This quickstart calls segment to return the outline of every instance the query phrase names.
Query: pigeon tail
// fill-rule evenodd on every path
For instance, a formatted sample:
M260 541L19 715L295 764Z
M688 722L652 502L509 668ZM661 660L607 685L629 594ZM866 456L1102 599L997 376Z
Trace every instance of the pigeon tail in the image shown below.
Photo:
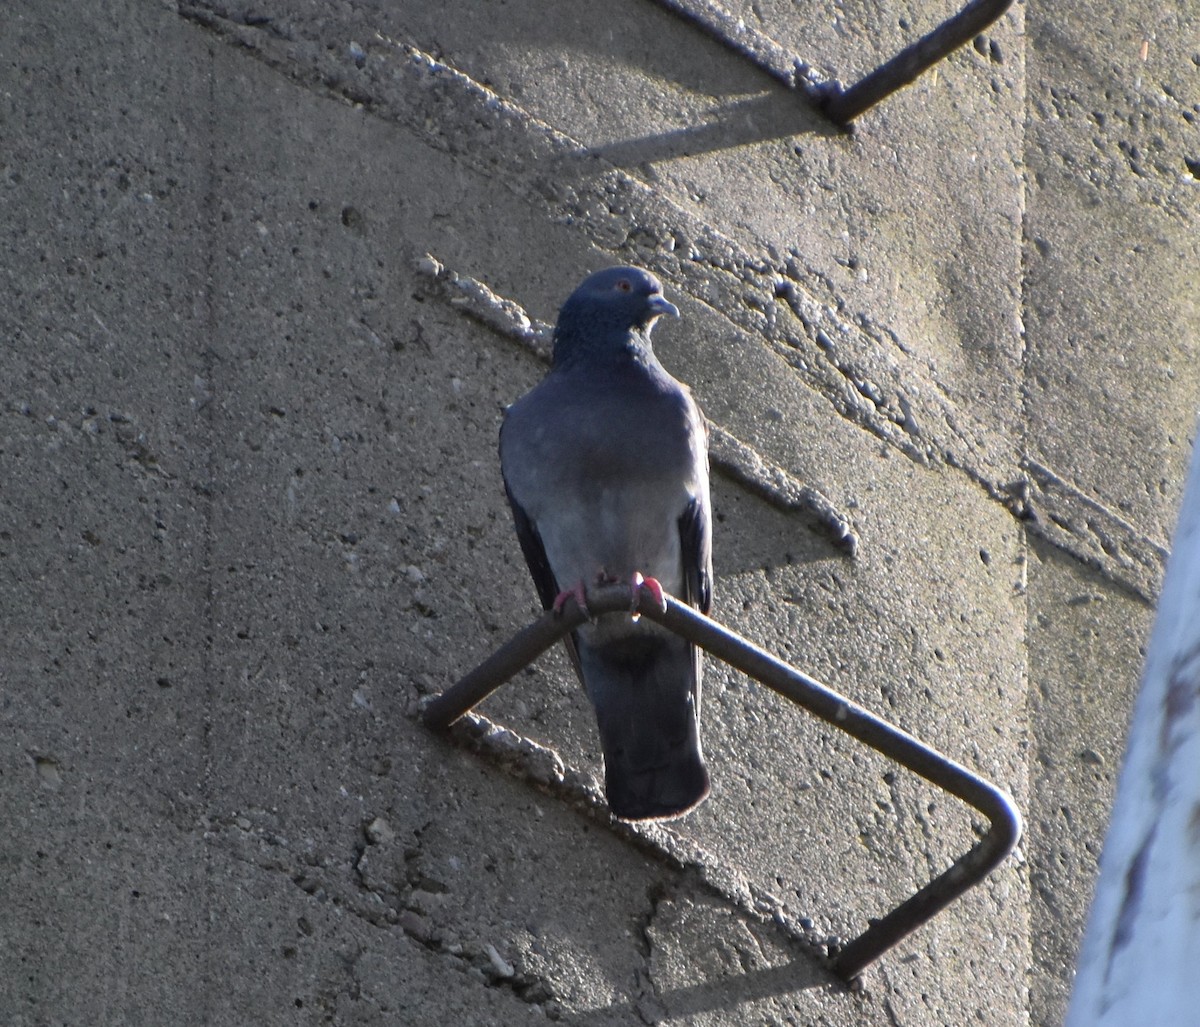
M682 639L641 634L594 647L580 640L578 647L582 675L596 712L605 764L606 794L611 812L624 820L666 819L683 815L704 800L710 791L709 776L703 760L699 732L699 663L694 648Z

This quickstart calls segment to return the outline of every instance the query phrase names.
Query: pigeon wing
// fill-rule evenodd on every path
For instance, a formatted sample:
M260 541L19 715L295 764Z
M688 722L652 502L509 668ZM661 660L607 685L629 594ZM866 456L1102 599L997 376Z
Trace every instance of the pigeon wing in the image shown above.
M514 497L506 480L505 490L512 513L519 544L544 610L551 609L560 589L549 563L542 540L533 522ZM563 640L571 662L579 681L584 682L574 632Z

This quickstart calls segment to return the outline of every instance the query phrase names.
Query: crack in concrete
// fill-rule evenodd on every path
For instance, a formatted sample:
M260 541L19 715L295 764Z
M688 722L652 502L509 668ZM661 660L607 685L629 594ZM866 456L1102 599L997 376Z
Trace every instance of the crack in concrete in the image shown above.
M557 993L552 981L509 964L489 942L469 947L452 941L420 907L420 897L446 888L422 874L415 864L420 854L420 835L429 824L414 831L414 844L401 852L403 882L394 887L385 875L377 875L371 863L372 852L397 841L386 822L378 817L364 826L348 863L321 853L311 846L301 851L274 825L274 815L261 811L250 811L207 819L203 835L205 842L237 861L268 873L282 875L295 887L318 903L328 902L377 929L398 929L429 952L481 971L486 986L504 988L525 1003L543 1006L549 1019L557 1019L561 1012L555 997Z
M1014 513L1028 520L1037 535L1130 589L1149 604L1153 604L1161 589L1169 549L1144 536L1122 518L1032 458L1024 457L1021 462L1029 487L1028 497Z
M636 936L643 959L643 966L635 971L638 996L632 1006L642 1022L652 1027L662 1022L668 1015L668 1010L662 999L661 990L654 978L652 970L652 958L654 947L652 929L659 912L660 905L667 894L667 887L660 881L655 881L647 889L647 909L637 921Z
M920 362L895 334L875 323L851 324L807 289L810 275L799 254L755 257L630 174L467 75L411 44L389 39L364 22L340 26L339 38L369 38L371 46L354 51L305 37L297 27L259 18L235 17L216 4L179 3L180 16L211 31L302 86L363 107L382 119L408 127L429 145L491 175L498 140L516 140L505 152L503 186L543 209L555 221L581 230L596 247L652 266L738 328L761 340L841 415L924 465L939 464L961 472L1024 523L1025 527L1149 603L1161 589L1163 548L1075 487L1023 456L1015 445L954 404L937 381L934 367L907 367ZM780 315L780 299L796 320L793 325Z
M153 444L148 431L139 425L133 414L113 409L103 414L92 404L77 410L42 407L38 411L28 402L10 400L3 413L17 414L38 423L40 432L49 434L51 447L70 446L85 440L113 440L124 456L121 466L129 466L136 476L147 482L164 484L178 482L179 476L165 468L159 449Z
M612 817L599 785L590 774L569 768L554 751L493 722L481 715L470 711L450 727L448 734L455 742L568 805L679 874L690 875L703 890L754 921L772 925L790 946L825 964L841 942L840 938L816 932L807 918L795 918L779 898L719 859L716 855L662 823L618 821ZM419 703L409 714L419 721Z

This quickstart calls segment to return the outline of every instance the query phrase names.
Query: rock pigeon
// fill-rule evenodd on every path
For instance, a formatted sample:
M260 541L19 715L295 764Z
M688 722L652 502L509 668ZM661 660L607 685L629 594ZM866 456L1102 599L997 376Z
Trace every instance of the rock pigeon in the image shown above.
M613 267L588 276L562 306L555 329L552 368L537 386L508 408L500 432L501 469L521 548L545 609L560 608L569 595L583 602L587 585L626 581L634 588L662 589L708 614L712 596L711 529L706 424L688 389L663 368L651 348L650 331L658 316L678 314L651 273L635 267ZM711 789L700 743L701 656L694 646L646 618L618 612L589 620L565 640L571 660L595 709L604 758L606 796L613 815L630 821L680 816L704 800Z

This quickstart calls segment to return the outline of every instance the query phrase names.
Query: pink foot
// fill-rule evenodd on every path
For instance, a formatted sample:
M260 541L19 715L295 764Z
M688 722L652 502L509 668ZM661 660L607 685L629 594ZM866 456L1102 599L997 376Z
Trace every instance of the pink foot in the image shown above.
M630 582L632 601L631 610L635 611L635 620L641 591L644 590L649 593L656 606L661 610L666 611L666 602L663 589L658 580L652 577L646 578L639 572L634 572Z
M566 603L569 599L573 599L580 610L590 618L590 614L587 605L584 583L581 579L574 586L559 593L552 604L552 608L556 614L561 614Z

